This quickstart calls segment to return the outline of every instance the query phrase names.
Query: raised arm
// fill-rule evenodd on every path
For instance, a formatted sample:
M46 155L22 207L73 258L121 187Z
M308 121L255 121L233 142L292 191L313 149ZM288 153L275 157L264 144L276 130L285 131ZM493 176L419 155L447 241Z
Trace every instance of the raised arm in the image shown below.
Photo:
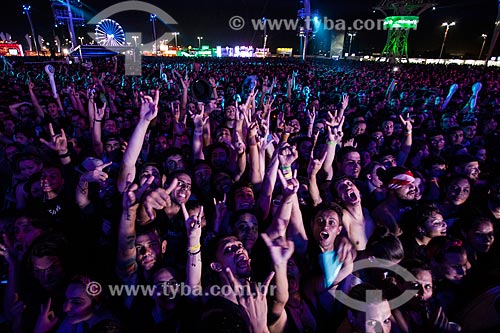
M92 126L92 140L94 152L100 157L102 156L104 151L103 144L101 137L102 132L101 128L105 113L106 105L105 103L102 108L98 108L94 103L89 101L89 105L93 103L93 108L95 112L94 115L94 120Z
M70 153L68 149L67 142L67 138L63 128L61 128L61 133L55 134L53 127L51 123L49 123L49 132L51 136L51 140L50 142L40 137L40 141L58 154L60 161L62 165L66 165L71 163L71 158Z
M273 333L283 332L286 325L287 317L285 306L288 301L289 295L288 291L287 268L287 264L293 253L294 249L294 243L291 241L286 239L286 235L281 235L272 239L267 233L262 233L262 237L268 247L273 262L273 266L275 274L275 283L276 288L273 295L271 303L269 305L270 319L268 325L270 332Z
M185 225L188 238L187 247L187 254L188 256L186 264L186 283L192 290L196 289L201 290L202 261L201 258L201 219L203 215L203 206L201 206L197 215L190 216L184 204L181 205L185 221ZM190 295L196 294L198 293L190 293Z
M76 189L76 202L80 209L83 210L88 207L91 203L88 194L88 188L90 182L104 182L108 178L108 174L102 170L106 169L105 168L112 164L110 161L109 163L99 166L94 170L85 173L81 175Z
M275 151L267 168L264 177L263 182L260 193L258 199L258 208L260 211L260 215L262 219L266 219L269 215L271 204L273 191L276 182L279 164L278 155L278 150Z
M331 180L333 177L333 164L335 156L336 148L342 141L343 133L342 129L345 119L342 113L338 114L336 110L334 116L328 111L329 119L325 124L327 127L327 132L328 136L327 143L327 156L325 161L323 164L323 169L327 175L327 180Z
M193 135L193 154L194 159L203 160L205 159L203 149L204 144L203 143L204 128L210 117L206 116L202 105L201 108L201 112L197 114L191 114L195 127Z
M117 184L118 190L121 194L125 190L126 184L126 178L128 174L131 174L134 178L136 174L136 163L142 148L148 127L151 121L156 118L158 111L158 106L150 96L143 96L141 99L140 119L129 141L123 157ZM155 94L159 94L158 89Z
M406 120L405 120L402 115L399 116L404 128L404 140L402 144L401 149L397 157L397 165L400 166L404 166L404 163L405 164L411 149L412 143L412 126L410 118L410 117L409 113Z
M132 183L132 175L128 175L129 179L128 185L123 195L122 206L122 212L118 230L118 247L116 267L117 274L122 280L128 278L137 271L136 252L135 241L136 243L136 236L135 223L138 206L138 202L135 191L138 189L138 185Z
M329 147L324 153L320 160L314 158L314 146L313 148L310 157L307 172L308 170L308 188L312 201L314 207L321 204L322 200L319 189L317 183L317 174L321 169L326 160Z
M247 138L248 154L249 158L250 176L250 180L256 187L260 188L262 181L262 176L260 170L260 162L259 157L260 157L257 143L258 141L257 133L258 125L255 121L248 127ZM244 154L241 158L247 158Z

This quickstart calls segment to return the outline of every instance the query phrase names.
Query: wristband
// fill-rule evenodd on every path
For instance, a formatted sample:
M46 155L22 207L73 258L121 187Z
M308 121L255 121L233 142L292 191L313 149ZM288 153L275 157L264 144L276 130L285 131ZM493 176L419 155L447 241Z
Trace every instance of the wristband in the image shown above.
M190 246L187 251L190 254L195 254L194 252L198 253L199 252L201 248L201 243L199 243L195 246ZM198 252L196 252L197 250Z
M197 135L203 135L203 131L196 131L195 129L194 134Z
M282 166L280 168L283 174L285 179L288 180L292 179L293 177L292 169L291 166Z
M404 135L407 136L411 135L412 133L412 131L407 131L409 132L404 132Z
M327 145L336 145L337 143L338 142L332 141L327 141Z
M102 120L100 120L94 119L94 122L102 122Z
M201 249L195 252L193 252L187 251L188 256L189 255L193 255L192 256L199 254L201 251Z
M70 156L70 152L69 151L65 152L67 153L59 154L59 158L65 158Z

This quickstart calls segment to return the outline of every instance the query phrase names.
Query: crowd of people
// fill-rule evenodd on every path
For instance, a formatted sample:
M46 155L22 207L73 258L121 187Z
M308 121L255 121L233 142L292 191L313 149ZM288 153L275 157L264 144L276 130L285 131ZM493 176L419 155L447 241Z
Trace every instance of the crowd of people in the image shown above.
M403 64L396 68L387 63L282 59L145 59L141 76L125 76L124 59L115 57L75 63L52 62L54 72L41 62L5 61L0 76L0 224L3 236L0 240L2 309L0 320L1 332L254 332L500 332L500 281L498 232L500 228L500 127L500 71L492 68Z

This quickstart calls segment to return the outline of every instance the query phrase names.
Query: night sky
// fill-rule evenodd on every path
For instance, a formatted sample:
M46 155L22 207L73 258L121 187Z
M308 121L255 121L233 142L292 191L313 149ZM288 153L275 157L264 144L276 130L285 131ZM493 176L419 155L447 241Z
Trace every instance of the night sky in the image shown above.
M214 46L248 45L261 46L263 32L252 30L250 19L266 18L295 18L301 6L300 1L270 0L224 0L218 1L196 0L173 1L157 0L149 0L148 2L161 8L171 15L179 24L170 26L157 21L157 36L167 31L180 31L179 44L198 46L197 36L203 36L203 44ZM442 22L456 21L457 25L451 28L446 45L446 52L455 55L469 55L470 59L478 56L482 42L481 33L492 35L497 11L497 0L443 0L437 1L436 11L428 10L421 15L418 30L410 32L409 49L410 56L431 55L439 52L443 38L444 29L440 26ZM21 4L31 4L33 22L38 34L49 40L55 33L62 39L67 37L67 30L52 28L54 23L49 0L15 0L1 3L4 8L4 16L0 22L0 31L9 33L27 48L24 36L30 29L26 16L22 14ZM356 0L342 1L311 0L312 9L318 9L321 16L326 16L333 19L383 19L381 12L373 13L371 7L378 5L379 1ZM148 13L136 11L113 15L111 18L119 22L126 31L141 31L146 42L152 40L152 28ZM352 50L368 53L381 51L387 37L387 31L360 31L354 39ZM274 54L276 47L292 47L296 50L300 43L295 31L268 31L268 46ZM108 6L120 2L107 0L83 0L86 17L91 17ZM246 27L239 31L229 29L228 22L233 15L238 15L246 19ZM327 39L326 35L318 35L318 45L322 38ZM77 31L78 36L86 35L84 30ZM94 27L88 27L87 31L92 31ZM489 48L489 38L485 50ZM500 51L500 44L496 49Z

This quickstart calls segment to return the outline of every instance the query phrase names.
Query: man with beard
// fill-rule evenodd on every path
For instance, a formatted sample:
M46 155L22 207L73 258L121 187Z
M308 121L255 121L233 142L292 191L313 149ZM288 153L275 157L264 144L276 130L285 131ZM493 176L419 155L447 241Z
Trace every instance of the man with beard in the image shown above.
M336 197L343 208L343 226L347 233L349 239L353 244L357 251L361 251L365 249L367 241L373 232L375 226L367 210L362 207L361 202L361 197L360 192L355 184L351 180L346 177L341 177L343 178L334 179L331 185L333 196Z
M402 233L399 224L404 213L410 210L416 201L417 189L413 175L408 169L401 167L393 167L386 170L378 169L378 173L384 185L387 189L387 199L374 209L372 215L376 225L380 225L388 227L391 232L397 236Z

